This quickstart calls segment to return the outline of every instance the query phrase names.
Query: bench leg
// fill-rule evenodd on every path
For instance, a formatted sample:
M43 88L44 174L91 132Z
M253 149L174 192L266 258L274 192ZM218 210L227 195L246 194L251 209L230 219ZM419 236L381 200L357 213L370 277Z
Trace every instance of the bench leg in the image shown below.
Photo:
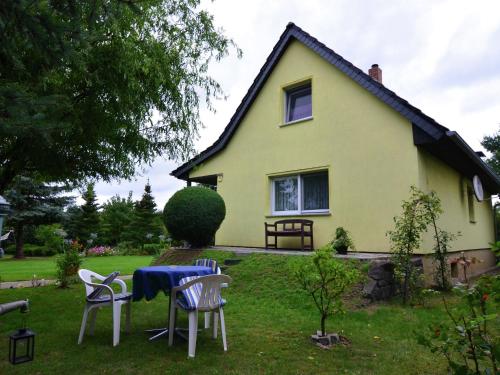
M304 236L302 233L301 238L301 250L304 251Z
M278 249L277 242L277 236L274 236L274 245L275 249Z

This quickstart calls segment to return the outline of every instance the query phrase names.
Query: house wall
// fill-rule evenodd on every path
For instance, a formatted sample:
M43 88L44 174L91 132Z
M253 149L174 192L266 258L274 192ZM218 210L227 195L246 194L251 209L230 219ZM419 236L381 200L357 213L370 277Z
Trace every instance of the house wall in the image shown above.
M493 216L490 201L478 202L473 199L475 222L470 223L467 188L471 183L446 164L414 146L411 125L407 120L299 42L291 43L225 149L190 172L190 178L219 174L217 189L226 203L227 215L216 236L216 245L264 247L264 223L282 219L271 215L271 177L317 170L329 170L329 215L307 215L314 223L315 248L331 241L336 226L343 226L351 232L358 252L386 252L390 247L385 233L393 227L393 217L400 214L402 200L408 199L410 186L415 185L426 191L436 191L442 202L444 212L439 221L439 226L448 231L462 234L452 244L452 251L488 248L488 243L493 241ZM313 119L290 125L283 126L284 98L283 88L306 79L312 80ZM433 240L431 231L425 235L420 253L432 253ZM281 238L279 247L299 247L299 239Z
M489 249L489 243L494 241L494 233L493 210L491 200L477 201L475 197L468 199L467 187L472 190L472 181L461 176L458 172L425 151L419 149L419 164L420 188L424 191L435 191L441 200L443 213L439 218L437 224L442 229L455 234L460 232L460 236L452 242L451 251L458 251L476 249ZM432 232L428 232L425 237L422 246L424 251L432 252L433 243ZM474 216L474 222L471 222L469 215L469 202L473 204ZM485 197L490 198L489 194L485 191Z
M309 216L314 222L315 248L330 242L337 226L343 226L351 232L357 251L378 252L387 250L389 246L385 233L393 226L392 218L400 212L401 201L408 196L410 186L419 184L419 153L413 143L411 123L299 42L292 42L282 57L225 149L191 172L190 178L220 173L217 187L226 204L227 212L226 218L216 236L216 245L264 247L264 222L271 222L283 217L270 217L270 177L327 168L329 175L329 192L330 212L329 216ZM284 87L304 79L312 79L312 93L313 119L291 125L283 126ZM279 239L279 247L299 247L299 239Z

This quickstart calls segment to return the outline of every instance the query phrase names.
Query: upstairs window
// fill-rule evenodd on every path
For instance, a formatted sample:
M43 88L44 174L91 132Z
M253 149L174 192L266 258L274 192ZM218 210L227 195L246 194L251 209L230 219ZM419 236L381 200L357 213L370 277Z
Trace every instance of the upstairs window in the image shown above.
M328 171L315 173L294 175L285 177L276 178L272 180L272 208L273 214L292 215L298 215L302 214L328 212L329 206Z
M312 95L311 84L309 81L307 84L285 90L286 99L285 122L286 123L292 122L312 117Z

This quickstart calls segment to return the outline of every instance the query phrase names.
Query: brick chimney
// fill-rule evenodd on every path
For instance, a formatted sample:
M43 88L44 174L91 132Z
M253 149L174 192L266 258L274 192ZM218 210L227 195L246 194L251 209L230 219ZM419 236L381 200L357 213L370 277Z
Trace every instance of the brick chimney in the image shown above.
M382 83L382 71L379 67L378 64L373 64L371 68L368 71L369 76L374 79L380 83Z

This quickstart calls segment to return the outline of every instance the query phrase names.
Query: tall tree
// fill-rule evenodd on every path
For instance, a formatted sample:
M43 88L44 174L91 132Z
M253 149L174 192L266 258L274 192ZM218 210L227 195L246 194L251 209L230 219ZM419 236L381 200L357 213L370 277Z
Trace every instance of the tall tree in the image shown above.
M0 8L0 145L0 195L20 172L29 173L36 171L47 181L71 181L80 183L89 178L104 179L132 177L138 164L151 162L158 154L173 158L185 158L192 152L194 138L200 125L199 106L203 100L210 109L212 100L221 94L221 87L208 73L208 63L224 57L235 44L214 26L212 15L200 9L200 0L153 0L37 1L2 1Z
M87 185L87 189L83 192L82 197L85 203L80 207L81 211L80 219L79 224L78 238L85 244L89 243L89 240L93 241L98 234L100 227L100 219L98 210L99 208L96 195L94 188L94 184Z
M70 190L63 186L47 185L34 179L23 176L17 176L5 194L6 199L11 203L12 212L8 220L9 224L14 227L15 232L16 250L15 258L24 258L23 248L25 235L24 230L25 226L45 224L53 223L61 220L64 207L73 201L73 197L59 195Z
M104 243L111 245L115 245L124 239L124 231L131 223L134 213L134 203L132 200L132 192L130 192L127 198L122 198L118 195L112 197L102 206L101 219L101 232Z
M489 136L485 136L481 143L484 148L492 154L492 156L486 160L488 164L496 173L496 174L500 176L500 129L496 134Z

